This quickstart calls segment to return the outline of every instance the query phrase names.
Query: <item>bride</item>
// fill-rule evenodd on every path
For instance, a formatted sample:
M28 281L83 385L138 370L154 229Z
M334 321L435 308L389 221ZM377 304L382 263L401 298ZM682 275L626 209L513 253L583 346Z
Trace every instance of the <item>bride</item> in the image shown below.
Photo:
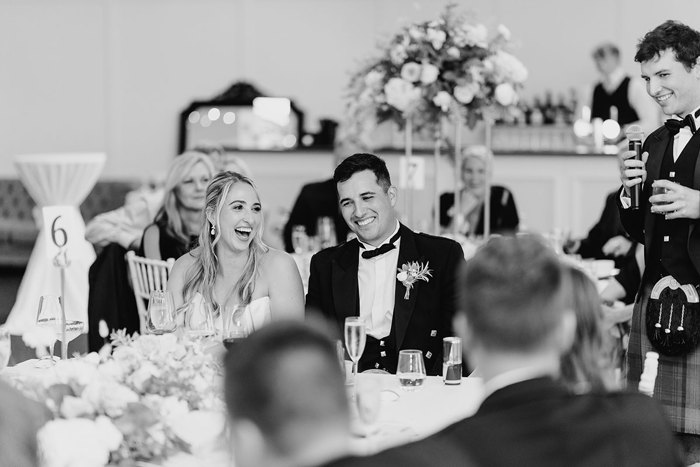
M216 175L207 186L204 222L199 238L199 246L178 259L172 269L167 287L172 294L176 310L183 305L199 300L213 305L216 316L228 307L239 305L249 306L255 330L272 319L303 319L304 303L302 282L295 262L287 253L266 246L262 241L263 222L262 207L252 180L238 173L227 171Z

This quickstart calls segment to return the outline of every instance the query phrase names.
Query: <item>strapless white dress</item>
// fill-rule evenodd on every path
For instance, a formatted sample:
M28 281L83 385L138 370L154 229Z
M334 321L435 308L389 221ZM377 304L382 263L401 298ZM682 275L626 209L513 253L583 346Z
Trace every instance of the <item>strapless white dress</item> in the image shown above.
M268 296L264 296L251 301L251 302L247 307L248 316L251 321L251 326L248 327L253 331L258 330L267 324L271 321L270 303L270 299ZM223 332L222 318L219 314L215 320L215 326L218 332Z

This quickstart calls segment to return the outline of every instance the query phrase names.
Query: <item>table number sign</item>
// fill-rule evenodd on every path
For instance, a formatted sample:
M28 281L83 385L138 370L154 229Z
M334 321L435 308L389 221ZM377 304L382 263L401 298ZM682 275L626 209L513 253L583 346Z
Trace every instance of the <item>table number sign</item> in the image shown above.
M47 257L53 260L61 252L70 252L78 241L84 237L84 225L78 217L79 213L74 206L58 206L48 206L42 208L42 215Z

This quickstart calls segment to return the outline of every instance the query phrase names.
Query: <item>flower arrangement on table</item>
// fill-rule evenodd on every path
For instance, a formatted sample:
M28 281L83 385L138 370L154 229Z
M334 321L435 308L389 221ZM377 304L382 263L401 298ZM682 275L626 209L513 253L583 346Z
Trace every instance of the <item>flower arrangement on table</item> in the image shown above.
M439 19L408 25L391 38L379 57L368 62L351 78L347 111L349 136L365 141L374 122L395 121L401 128L409 118L415 129L436 129L442 117L458 118L472 127L488 114L494 116L512 109L518 102L517 93L528 76L527 69L517 58L507 51L511 35L506 26L500 25L492 37L484 24L472 24L455 12L455 5L449 5Z
M182 424L182 418L201 410L224 413L220 388L216 383L220 378L221 371L218 359L199 342L178 340L174 334L130 336L121 331L112 334L112 345L107 345L100 352L57 362L55 366L26 378L13 378L11 382L29 396L46 404L54 417L38 433L40 454L46 466L100 466L108 463L116 465L132 465L136 461L159 461L190 447L174 430L175 423Z

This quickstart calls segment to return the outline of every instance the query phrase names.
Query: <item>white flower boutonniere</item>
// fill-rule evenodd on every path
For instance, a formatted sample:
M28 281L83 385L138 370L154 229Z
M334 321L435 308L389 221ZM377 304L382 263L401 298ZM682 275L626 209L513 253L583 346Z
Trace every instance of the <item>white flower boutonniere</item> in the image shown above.
M416 281L421 280L429 283L429 277L432 277L431 271L428 267L429 263L423 265L416 261L404 264L398 269L397 278L404 286L406 290L404 297L405 301L409 299L410 291Z

